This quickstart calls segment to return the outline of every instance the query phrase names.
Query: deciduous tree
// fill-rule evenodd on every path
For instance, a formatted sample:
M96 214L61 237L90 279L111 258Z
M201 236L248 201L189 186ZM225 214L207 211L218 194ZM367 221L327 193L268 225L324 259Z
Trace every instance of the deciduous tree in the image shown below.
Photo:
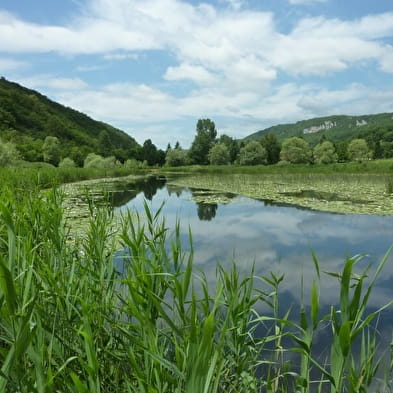
M312 157L312 153L309 145L304 139L297 137L292 137L284 140L282 144L280 155L280 159L295 164L303 163L307 163L311 162Z
M20 158L19 152L17 150L14 144L10 142L4 142L0 140L0 167L10 166L10 165L14 164L14 162Z
M332 142L326 140L326 141L323 142L316 145L313 152L314 158L315 163L324 164L328 164L337 162L337 153L335 152L335 148Z
M364 139L356 138L358 139L354 139L349 143L348 148L348 156L350 160L355 161L361 162L368 159L369 157L369 149L367 143Z
M225 165L229 164L230 160L230 155L228 147L224 144L223 143L219 143L219 144L214 145L210 150L208 155L209 161L211 165Z
M57 137L49 136L48 135L45 139L43 146L43 155L44 161L52 164L56 166L57 166L60 160L61 149L60 144L60 143Z
M217 133L214 122L209 119L199 119L196 126L196 135L189 151L189 156L192 163L204 165L209 163L208 154L216 139Z
M180 148L176 148L178 149L169 149L167 153L166 154L165 161L167 166L175 167L178 166L182 166L186 164L186 160L187 156L186 152L182 149Z
M266 149L267 155L267 163L271 165L271 164L275 164L280 160L280 156L281 146L277 139L276 135L272 133L268 133L262 138L261 142L262 146Z
M240 149L239 156L239 161L240 165L251 165L266 164L267 160L267 152L265 148L259 142L255 141L249 141L245 146Z

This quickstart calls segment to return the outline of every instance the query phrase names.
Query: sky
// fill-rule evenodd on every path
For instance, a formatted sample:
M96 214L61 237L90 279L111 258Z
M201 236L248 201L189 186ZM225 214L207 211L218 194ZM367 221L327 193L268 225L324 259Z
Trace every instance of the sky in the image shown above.
M182 147L188 148L195 136L196 121L201 118L209 118L215 122L218 133L240 138L273 125L336 114L358 115L393 111L393 0L79 0L0 0L0 75L37 91L56 101L124 130L140 143L148 139L162 149L179 141Z

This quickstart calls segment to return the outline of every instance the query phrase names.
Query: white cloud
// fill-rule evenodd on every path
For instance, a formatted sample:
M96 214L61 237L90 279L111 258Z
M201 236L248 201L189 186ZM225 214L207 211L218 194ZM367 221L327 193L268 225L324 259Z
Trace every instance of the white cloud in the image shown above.
M16 60L9 58L1 58L0 56L0 73L3 73L17 70L18 69L22 69L28 67L28 64L25 62Z
M86 72L99 71L105 69L105 66L101 65L79 65L81 66L77 66L76 69L79 72Z
M324 3L328 1L329 0L289 0L289 3L295 5L300 5L316 3Z
M125 60L129 59L136 60L140 57L139 56L137 53L126 53L128 54L120 53L112 53L108 54L105 54L104 57L105 60L116 60L114 61L121 60Z
M41 26L23 21L8 13L0 12L0 46L3 52L15 53L22 52L47 52L54 51L66 54L103 54L107 60L121 60L127 58L134 58L138 55L136 51L158 49L170 51L180 62L167 71L166 77L174 79L176 70L180 74L204 81L207 74L201 76L201 68L188 72L184 67L203 67L230 76L228 72L234 64L249 63L252 58L251 72L245 71L250 77L261 80L274 79L278 70L297 75L323 75L345 70L353 63L366 60L380 60L382 70L390 69L384 56L385 46L379 39L393 36L393 13L370 15L357 20L347 21L318 17L301 19L291 32L284 34L277 32L273 13L243 10L232 1L234 8L224 11L207 4L192 5L180 0L93 0L80 17L68 26ZM133 52L129 54L120 51Z
M246 2L245 0L221 0L222 3L227 4L232 8L235 10L238 10L244 6Z
M50 91L55 90L61 90L72 91L72 94L75 94L75 90L82 90L88 87L87 83L82 80L78 78L65 78L55 77L51 75L37 75L31 77L23 78L19 79L19 82L28 87L33 89L40 88L44 88Z
M191 65L186 63L182 63L177 67L169 67L164 75L164 79L172 81L177 80L189 80L194 81L200 83L211 83L215 79L214 75L205 68L201 66Z
M389 45L387 45L380 61L380 66L383 72L393 73L393 46Z

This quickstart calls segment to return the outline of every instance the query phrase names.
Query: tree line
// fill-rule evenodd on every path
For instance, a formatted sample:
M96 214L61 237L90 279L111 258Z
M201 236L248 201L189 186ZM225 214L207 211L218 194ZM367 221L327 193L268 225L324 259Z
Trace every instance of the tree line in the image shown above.
M313 147L301 137L290 137L285 139L280 143L274 133L267 133L260 140L244 141L239 141L225 134L218 137L214 121L207 119L198 119L196 126L196 134L190 148L185 151L177 141L173 149L169 143L165 152L157 148L150 139L145 140L142 146L134 146L122 156L114 155L109 134L104 131L99 134L96 152L84 152L80 150L73 150L66 156L60 139L55 136L47 136L38 150L41 161L61 167L112 168L117 166L134 167L159 166L167 165L172 167L190 165L270 165L280 163L303 164L311 163L324 164L349 161L363 161L376 158L393 157L393 141L378 140L379 133L368 134L363 138L357 138L336 144L329 140L323 135L317 145ZM26 158L17 144L5 141L0 141L0 166L12 165L16 161Z
M284 139L281 144L273 133L267 133L260 140L244 141L240 142L224 134L217 138L217 131L214 122L209 119L199 119L196 126L196 135L188 151L182 149L178 143L173 150L168 144L165 160L167 166L198 165L227 165L231 164L244 165L270 165L280 163L305 164L310 163L327 164L348 161L362 161L381 157L375 157L375 149L370 148L367 139L357 138L335 144L323 136L318 144L313 149L308 142L300 137L292 137Z

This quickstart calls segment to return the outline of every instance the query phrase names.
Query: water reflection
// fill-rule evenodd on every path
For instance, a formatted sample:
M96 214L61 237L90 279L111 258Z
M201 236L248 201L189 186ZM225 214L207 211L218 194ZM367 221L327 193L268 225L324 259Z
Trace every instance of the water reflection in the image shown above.
M210 221L216 216L216 212L218 207L218 203L208 203L210 204L204 203L197 203L197 210L198 218L203 221Z
M133 199L138 195L142 193L145 199L152 201L158 190L162 189L165 185L166 181L165 177L148 176L143 178L134 180L131 182L118 182L113 184L111 189L109 193L112 205L115 207L120 207L125 205Z
M163 212L168 226L173 229L176 221L180 217L184 236L184 244L188 244L188 230L190 226L193 236L195 264L199 266L214 284L217 262L229 269L234 259L244 275L248 274L255 263L256 274L265 275L271 271L286 274L282 289L285 304L294 306L300 295L300 283L303 276L304 292L308 293L315 274L311 251L315 251L321 266L321 271L332 272L340 271L346 256L361 254L367 255L359 265L360 270L370 263L378 262L393 242L393 216L353 215L334 214L284 206L271 205L265 202L237 196L233 198L233 203L205 203L193 201L199 195L197 191L168 185L162 179L157 182L151 180L143 184L149 186L148 190L142 190L131 200L119 209L135 209L139 211L143 210L143 202L149 195L150 205L154 211L165 201ZM383 283L376 288L371 299L371 306L377 307L391 300L393 296L389 283L393 276L392 260L391 256L384 272ZM337 302L337 279L326 275L322 279L323 289L322 302L327 305Z

